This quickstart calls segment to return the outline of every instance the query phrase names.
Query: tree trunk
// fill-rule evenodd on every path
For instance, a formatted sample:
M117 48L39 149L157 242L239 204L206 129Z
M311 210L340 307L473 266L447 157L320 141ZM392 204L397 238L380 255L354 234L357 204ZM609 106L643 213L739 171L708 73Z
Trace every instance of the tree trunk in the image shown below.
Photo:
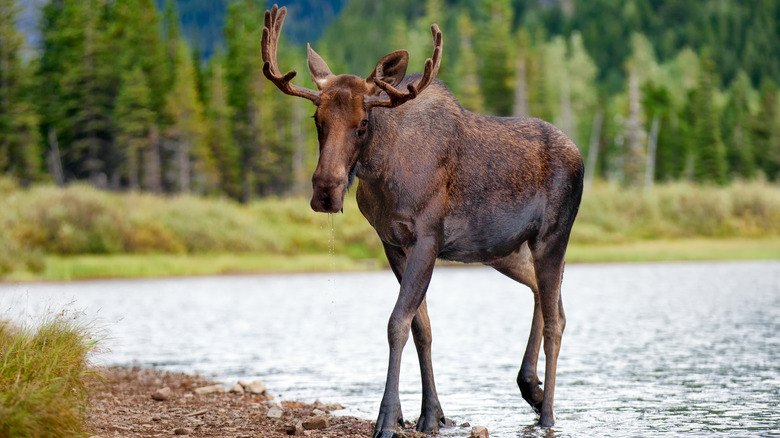
M639 77L633 65L629 72L629 115L626 124L627 149L624 164L624 175L626 184L630 186L639 186L641 179L641 167L643 159L642 136L640 116L641 116L641 96L639 86Z
M514 107L513 116L518 117L525 117L529 116L528 105L527 77L525 53L521 53L517 58L515 82Z
M158 194L162 192L161 160L160 151L160 139L158 127L154 125L150 128L149 139L149 146L145 152L144 157L144 185L145 189Z
M190 155L191 143L189 139L184 138L180 138L177 150L177 156L179 175L179 188L180 192L187 193L190 191Z
M303 110L298 100L295 100L292 109L291 129L293 145L292 168L294 181L293 182L293 193L297 195L301 195L305 192L306 186L306 177L304 165L306 148L305 141L301 127L303 123Z
M564 74L560 86L560 106L561 130L576 142L576 133L574 127L575 126L571 107L571 98L570 85L568 79L568 74Z
M584 177L586 187L590 187L595 177L595 172L598 155L599 144L603 119L603 112L598 111L594 117L593 124L589 141L589 145Z
M47 155L47 162L50 174L53 176L54 180L58 187L64 187L64 178L59 147L55 129L53 126L49 128L48 134L48 138L50 149L49 153Z
M648 141L646 165L645 169L644 188L645 192L650 192L652 189L654 184L655 162L657 144L657 140L660 128L660 124L661 120L659 114L654 114Z

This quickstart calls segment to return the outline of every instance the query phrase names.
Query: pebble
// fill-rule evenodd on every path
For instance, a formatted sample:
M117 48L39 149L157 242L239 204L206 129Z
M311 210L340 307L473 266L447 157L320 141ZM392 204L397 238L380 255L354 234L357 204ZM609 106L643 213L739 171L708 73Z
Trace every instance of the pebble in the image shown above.
M488 430L486 427L482 426L474 426L473 428L472 426L470 438L487 438L489 437Z
M177 435L188 435L192 433L192 431L191 429L182 427L183 428L177 428L174 430L174 434Z
M304 429L301 421L299 421L294 424L288 426L286 430L287 435L302 436L304 433Z
M198 388L194 390L195 393L200 395L216 393L224 393L225 389L223 385L219 384L215 384L215 385L206 386L204 387Z
M282 410L276 407L273 407L268 410L267 414L266 414L268 418L279 419L281 418L283 414Z
M166 387L158 389L151 395L152 400L153 399L159 401L166 401L170 399L172 395L172 391L169 387Z
M247 381L239 381L238 384L243 387L244 391L251 394L256 394L261 395L265 393L267 389L265 384L263 382L259 381L245 382Z
M245 393L244 387L242 385L238 384L236 384L228 391L231 393L241 394Z
M329 421L327 417L323 416L318 416L314 417L311 417L303 420L302 423L304 429L309 430L315 430L324 429L329 427Z

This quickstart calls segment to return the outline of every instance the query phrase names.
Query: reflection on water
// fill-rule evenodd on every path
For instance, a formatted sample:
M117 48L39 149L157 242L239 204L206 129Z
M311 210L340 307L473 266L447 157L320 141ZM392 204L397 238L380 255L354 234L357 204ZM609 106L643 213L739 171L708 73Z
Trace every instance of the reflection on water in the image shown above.
M492 437L660 436L665 435L780 436L780 262L736 262L732 263L676 263L567 266L563 289L567 321L559 363L556 390L557 425L551 430L534 427L535 415L522 399L514 383L531 323L532 297L528 290L488 268L439 268L429 288L428 304L434 335L433 357L439 394L446 414L457 422L486 425ZM240 379L262 378L276 395L286 399L322 400L347 405L348 413L373 419L382 393L387 362L386 323L397 293L397 284L391 272L370 273L227 277L0 286L0 309L34 316L72 301L108 330L107 351L99 359L103 363L146 366L212 375L228 384ZM402 365L401 394L405 418L414 419L419 414L420 388L416 357L410 341ZM468 427L444 431L444 435L468 436Z

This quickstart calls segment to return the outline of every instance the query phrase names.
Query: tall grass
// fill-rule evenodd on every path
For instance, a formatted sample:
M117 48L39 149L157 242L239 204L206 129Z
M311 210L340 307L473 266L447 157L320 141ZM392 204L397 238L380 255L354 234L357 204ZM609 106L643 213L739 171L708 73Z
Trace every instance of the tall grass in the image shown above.
M346 214L333 215L329 223L329 216L313 213L304 198L269 198L243 205L229 200L186 196L155 196L147 194L103 192L87 186L75 185L62 189L47 185L21 189L0 179L0 195L4 203L0 213L0 276L15 269L43 270L44 255L95 254L205 254L222 253L275 255L328 254L335 240L339 253L354 259L382 257L382 246L374 232L358 211L353 193L346 202ZM572 242L584 244L610 244L659 239L698 238L754 238L764 236L780 236L780 186L760 181L720 187L675 183L656 186L651 192L623 188L615 184L598 183L585 193L572 236Z
M5 321L0 321L0 437L74 437L87 436L84 428L87 399L85 380L91 373L88 369L87 353L96 346L86 329L70 318L63 316L56 316L45 321L36 329L15 326Z
M692 185L688 183L674 183L659 185L649 192L638 189L626 189L614 184L598 184L584 194L580 210L571 237L573 243L622 243L642 240L692 238L756 238L766 236L780 236L780 186L758 181L748 183L738 182L726 187Z

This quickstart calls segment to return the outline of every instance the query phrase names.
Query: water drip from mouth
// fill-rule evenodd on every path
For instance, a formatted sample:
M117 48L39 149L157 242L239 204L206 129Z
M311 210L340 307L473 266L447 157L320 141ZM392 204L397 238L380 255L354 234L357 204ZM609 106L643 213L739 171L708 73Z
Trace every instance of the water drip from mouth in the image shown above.
M335 289L336 275L335 240L335 214L328 214L328 243L329 265L330 276L328 280L331 299L331 304L335 303Z

